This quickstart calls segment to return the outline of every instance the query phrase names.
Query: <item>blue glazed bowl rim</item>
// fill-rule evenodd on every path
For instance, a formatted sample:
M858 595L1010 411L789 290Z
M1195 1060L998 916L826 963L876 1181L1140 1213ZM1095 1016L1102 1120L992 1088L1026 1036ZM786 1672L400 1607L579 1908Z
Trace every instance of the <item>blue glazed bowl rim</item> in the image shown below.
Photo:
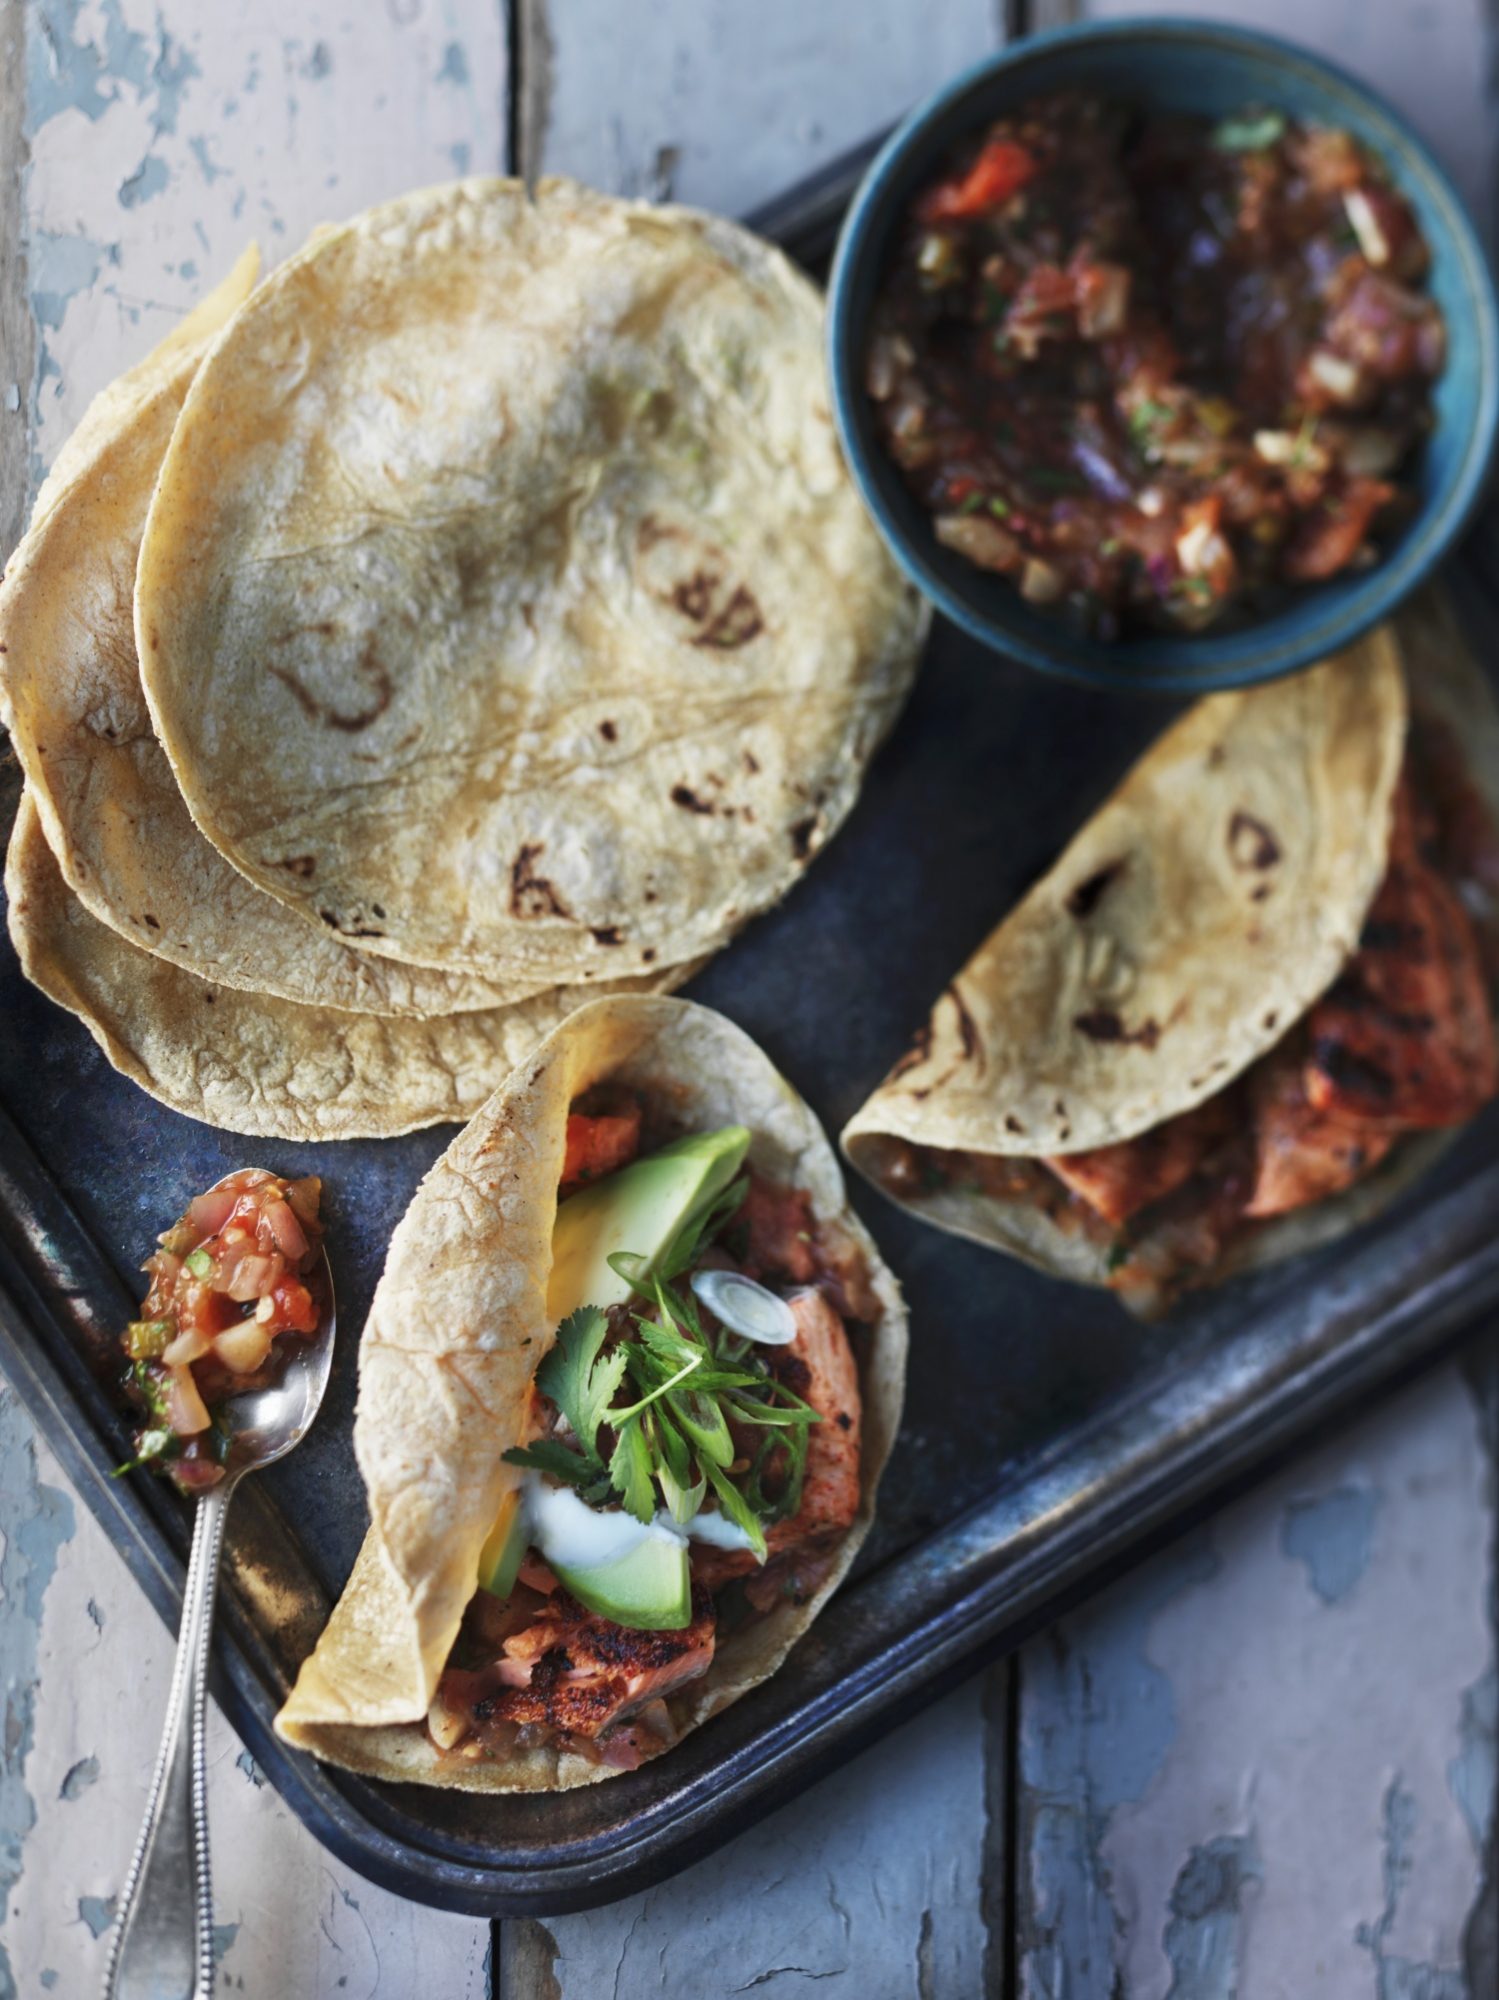
M1351 643L1390 613L1428 578L1472 517L1484 490L1499 433L1499 308L1491 269L1467 209L1445 169L1399 109L1337 63L1265 30L1198 19L1140 15L1129 19L1075 23L1040 32L970 65L921 101L897 126L873 160L852 199L838 239L828 282L827 355L833 410L843 452L867 508L904 573L947 618L987 647L1036 671L1093 686L1144 692L1211 692L1286 676ZM1301 70L1359 100L1372 123L1388 127L1387 157L1397 156L1408 177L1422 179L1451 232L1449 256L1456 259L1475 320L1475 397L1468 437L1457 471L1429 502L1400 546L1380 561L1354 595L1309 623L1314 591L1229 638L1264 637L1254 658L1213 665L1214 635L1160 636L1157 664L1111 657L1108 642L1088 642L1086 658L1070 657L973 605L938 570L895 518L879 485L876 443L863 408L862 325L854 325L853 298L870 238L894 178L950 106L1006 70L1019 69L1068 45L1163 41L1219 46L1228 54L1256 54L1290 70ZM1076 637L1059 627L1058 641L1076 646ZM1189 646L1197 663L1179 657Z

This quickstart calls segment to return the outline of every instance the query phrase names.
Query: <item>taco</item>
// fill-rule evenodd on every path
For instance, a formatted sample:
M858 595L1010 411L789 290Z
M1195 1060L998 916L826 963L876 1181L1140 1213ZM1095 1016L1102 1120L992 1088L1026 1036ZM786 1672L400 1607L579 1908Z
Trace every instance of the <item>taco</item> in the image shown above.
M741 1030L699 1005L655 998L594 1000L574 1014L504 1084L433 1168L396 1231L363 1337L355 1444L373 1519L353 1574L275 1725L285 1739L365 1774L494 1792L569 1788L636 1767L772 1673L845 1574L872 1520L876 1486L900 1418L907 1322L896 1283L849 1207L835 1156L810 1110Z
M1496 1089L1496 1060L1489 973L1499 879L1499 730L1486 686L1441 607L1427 601L1401 623L1412 663L1409 702L1399 640L1387 627L1298 679L1204 699L1170 728L946 989L914 1046L844 1130L849 1160L914 1214L1064 1277L1112 1288L1139 1311L1158 1310L1182 1288L1307 1248L1373 1214Z

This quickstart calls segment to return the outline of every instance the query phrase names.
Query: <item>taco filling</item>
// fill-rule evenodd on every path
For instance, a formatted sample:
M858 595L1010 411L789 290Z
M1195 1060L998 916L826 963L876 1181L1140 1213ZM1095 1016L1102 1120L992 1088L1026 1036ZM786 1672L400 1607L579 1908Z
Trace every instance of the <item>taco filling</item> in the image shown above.
M134 1429L135 1457L122 1471L144 1466L167 1472L183 1492L200 1492L222 1480L233 1435L223 1405L227 1398L274 1382L298 1339L315 1334L322 1323L320 1181L316 1176L289 1181L261 1169L235 1172L192 1200L142 1267L152 1280L138 1319L129 1324L121 1340L126 1360L123 1388L140 1419Z
M627 1770L672 1744L677 1732L666 1697L709 1672L719 1641L783 1603L803 1604L819 1590L860 1510L862 1401L852 1336L880 1316L862 1254L834 1225L817 1220L809 1194L746 1166L751 1132L734 1125L665 1142L663 1109L638 1092L604 1085L570 1107L547 1301L557 1336L534 1375L525 1440L502 1454L518 1473L479 1560L479 1581L426 1716L431 1744L446 1758L489 1761L543 1746Z
M1469 912L1487 908L1499 883L1499 839L1445 726L1417 716L1393 800L1386 872L1365 917L1356 950L1332 985L1272 1048L1215 1095L1132 1138L1095 1148L1028 1159L894 1141L883 1152L879 1178L894 1195L965 1188L1039 1209L1057 1227L1105 1248L1107 1283L1139 1305L1155 1306L1223 1264L1232 1247L1265 1223L1338 1196L1371 1174L1410 1135L1461 1125L1494 1096L1499 1077L1493 1017L1493 968L1485 964L1484 939ZM1101 1012L1091 1032L1106 1039L1112 1024Z

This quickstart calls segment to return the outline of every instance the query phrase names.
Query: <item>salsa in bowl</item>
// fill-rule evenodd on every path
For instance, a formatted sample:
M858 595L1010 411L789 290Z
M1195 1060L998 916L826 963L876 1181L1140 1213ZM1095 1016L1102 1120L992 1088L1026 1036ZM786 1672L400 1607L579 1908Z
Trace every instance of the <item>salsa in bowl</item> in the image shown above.
M971 73L915 114L885 147L852 206L834 266L829 359L841 439L866 501L900 561L937 605L982 640L1026 663L1098 683L1200 689L1274 677L1336 650L1404 597L1450 543L1480 490L1495 425L1496 347L1492 285L1461 204L1418 141L1366 91L1329 67L1265 36L1190 24L1142 23L1040 36Z

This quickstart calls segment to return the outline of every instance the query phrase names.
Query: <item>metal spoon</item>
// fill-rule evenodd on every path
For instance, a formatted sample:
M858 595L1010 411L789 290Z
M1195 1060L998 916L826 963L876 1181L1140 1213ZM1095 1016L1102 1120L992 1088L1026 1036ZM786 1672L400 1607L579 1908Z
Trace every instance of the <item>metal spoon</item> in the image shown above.
M144 1817L115 1924L103 1988L104 2000L212 2000L215 1982L204 1750L206 1683L215 1595L229 1504L240 1478L285 1456L305 1435L317 1414L331 1371L335 1326L332 1277L322 1252L324 1318L316 1335L298 1341L276 1383L229 1397L225 1405L235 1432L224 1479L199 1495L167 1714Z

